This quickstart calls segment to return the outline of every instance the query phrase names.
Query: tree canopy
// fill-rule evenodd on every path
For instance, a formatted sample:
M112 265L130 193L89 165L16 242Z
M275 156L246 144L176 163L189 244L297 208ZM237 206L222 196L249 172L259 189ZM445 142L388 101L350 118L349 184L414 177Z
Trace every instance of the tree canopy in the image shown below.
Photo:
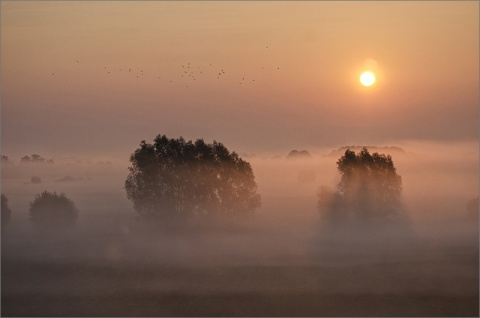
M288 159L296 159L300 158L301 159L306 158L310 158L313 156L306 150L299 151L295 150L292 150L287 156Z
M341 175L341 179L335 192L325 187L321 188L318 194L318 203L319 211L331 220L340 221L351 219L369 220L387 217L398 214L401 204L400 197L402 189L402 180L400 175L398 175L391 156L377 153L370 154L367 148L363 148L357 155L353 150L347 149L344 154L337 162L337 168Z
M2 166L4 164L9 164L13 163L9 160L9 157L5 155L1 155L1 162Z
M221 143L215 141L209 144L205 143L203 139L198 139L194 142L186 141L182 138L168 138L164 135L158 135L152 144L142 141L130 158L131 165L125 184L128 199L132 200L136 211L142 216L167 218L194 215L219 215L240 216L251 215L261 204L261 199L257 191L257 186L252 169L249 163L239 157L235 152L231 152Z
M30 220L35 224L39 225L70 226L74 225L78 215L78 210L72 200L66 197L64 193L59 194L45 191L36 195L34 199L30 204L29 213Z
M31 157L27 156L22 157L20 162L23 164L26 163L41 163L39 164L47 163L52 164L54 163L53 159L49 159L47 160L38 154L32 154Z

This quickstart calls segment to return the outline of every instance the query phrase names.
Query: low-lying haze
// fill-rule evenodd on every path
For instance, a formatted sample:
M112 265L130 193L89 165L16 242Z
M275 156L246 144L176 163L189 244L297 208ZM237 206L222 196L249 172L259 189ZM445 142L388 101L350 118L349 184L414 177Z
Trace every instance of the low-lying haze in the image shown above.
M2 314L9 315L146 315L257 315L358 315L473 315L478 314L478 215L468 210L467 203L478 196L478 144L423 144L406 143L399 152L392 152L394 163L403 181L402 203L407 222L371 230L359 228L332 228L318 215L316 194L320 185L335 187L340 178L335 165L338 156L330 155L333 149L308 149L312 158L287 159L288 152L243 156L251 163L262 199L262 207L252 219L234 221L213 219L190 221L178 226L139 220L123 188L128 166L127 160L108 158L78 161L54 158L55 164L2 164L2 192L7 195L12 213L11 221L2 228ZM28 203L42 190L63 192L74 201L80 212L76 227L67 231L43 231L28 222ZM19 306L27 295L32 306ZM41 183L30 182L33 175L41 177Z

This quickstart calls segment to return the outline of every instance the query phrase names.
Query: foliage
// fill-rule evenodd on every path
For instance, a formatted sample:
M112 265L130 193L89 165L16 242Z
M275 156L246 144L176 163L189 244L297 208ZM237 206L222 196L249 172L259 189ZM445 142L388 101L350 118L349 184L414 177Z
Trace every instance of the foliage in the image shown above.
M312 157L310 153L306 150L299 151L295 150L292 150L287 156L288 159L306 158L310 158Z
M31 158L29 156L25 156L21 158L21 163L29 163L31 162Z
M45 159L41 156L37 154L32 154L31 159L34 162L41 162L41 163L45 162Z
M59 194L46 191L36 195L34 200L30 204L29 213L30 219L34 224L45 225L53 225L70 226L74 225L78 215L78 211L73 201L66 197L64 193Z
M12 213L8 205L8 200L6 196L2 193L1 196L1 222L2 226L6 225L9 221Z
M335 192L326 188L321 188L318 194L318 206L319 210L326 218L336 222L342 222L349 219L370 220L397 215L401 206L400 197L402 189L402 179L397 173L391 156L377 153L370 154L365 147L357 154L347 148L344 155L337 161L337 168L341 175L341 179Z
M47 160L41 156L37 154L32 154L31 157L27 156L22 157L21 159L21 163L38 163L42 164L45 163L52 164L54 163L53 159L49 159Z
M128 199L132 200L135 208L140 215L167 218L194 215L220 215L241 216L253 214L256 208L260 207L261 202L260 195L256 193L257 187L250 164L239 157L235 152L231 152L221 143L215 141L209 145L201 139L186 142L182 137L175 139L170 139L163 135L157 135L152 145L142 141L139 148L131 155L129 173L125 185Z
M12 162L9 159L9 157L5 155L1 155L1 163L4 164L9 164Z

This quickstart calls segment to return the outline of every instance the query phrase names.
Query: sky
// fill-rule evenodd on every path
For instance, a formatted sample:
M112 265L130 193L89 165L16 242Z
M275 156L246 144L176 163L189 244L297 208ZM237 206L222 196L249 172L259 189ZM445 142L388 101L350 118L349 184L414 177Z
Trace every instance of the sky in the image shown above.
M240 153L286 153L293 149L336 148L347 145L401 145L406 142L470 142L478 140L479 70L479 3L475 1L330 2L326 1L291 2L177 1L95 1L81 2L1 1L1 153L17 161L21 156L38 153L47 158L67 156L115 156L127 159L143 139L150 142L158 134L189 139L203 138L209 142L215 140ZM359 81L360 74L367 70L374 72L378 80L373 87L363 87Z

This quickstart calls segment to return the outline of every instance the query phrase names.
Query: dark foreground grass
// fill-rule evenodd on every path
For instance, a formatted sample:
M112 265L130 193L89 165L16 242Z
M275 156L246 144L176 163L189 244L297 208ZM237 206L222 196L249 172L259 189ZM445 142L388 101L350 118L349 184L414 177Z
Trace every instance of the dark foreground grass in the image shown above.
M215 267L187 267L137 264L56 263L3 259L2 264L2 316L224 316L452 316L479 316L478 283L465 278L452 272L441 272L436 268L415 261L398 264L381 263L338 267L317 265L291 266L268 265ZM431 267L431 275L420 270L424 265ZM454 278L458 282L449 284Z
M478 316L478 297L474 295L466 296L457 296L410 294L386 294L382 295L366 294L325 294L316 292L304 293L215 293L203 295L194 295L186 293L122 292L105 295L81 295L38 293L8 294L2 295L2 316L114 316L118 317L123 316L238 316L353 316L409 316L444 317Z
M450 224L438 230L425 232L415 236L388 231L384 234L373 236L367 234L311 237L301 235L308 227L293 232L257 231L234 231L198 233L188 231L177 234L153 234L140 228L135 232L111 230L106 226L60 234L19 230L2 233L1 286L1 315L5 317L47 316L52 317L85 316L113 316L117 317L166 316L377 316L479 317L479 267L478 228L463 225L456 230Z

